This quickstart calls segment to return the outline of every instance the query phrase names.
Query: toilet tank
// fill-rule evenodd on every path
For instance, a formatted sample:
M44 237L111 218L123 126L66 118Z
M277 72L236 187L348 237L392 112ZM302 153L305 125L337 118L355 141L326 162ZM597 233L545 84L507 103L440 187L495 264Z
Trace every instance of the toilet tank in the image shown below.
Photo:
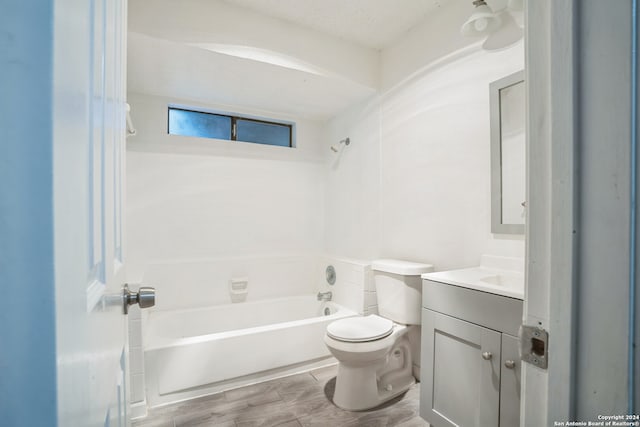
M421 293L422 287L421 274L433 271L433 265L391 259L382 259L371 262L377 295L379 315L400 324L415 325L421 324Z

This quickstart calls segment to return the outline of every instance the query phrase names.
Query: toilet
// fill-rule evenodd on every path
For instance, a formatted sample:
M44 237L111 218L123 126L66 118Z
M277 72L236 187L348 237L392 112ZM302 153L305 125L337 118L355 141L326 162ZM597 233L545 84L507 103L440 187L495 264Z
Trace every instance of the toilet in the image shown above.
M409 332L421 324L421 274L434 270L431 265L391 259L383 259L372 262L373 276L377 294L379 315L357 316L335 321L328 325L324 340L330 352L339 362L333 401L339 408L355 411L363 410L375 407L408 390L416 382L413 373L412 346L417 347L419 343L411 343L410 338L420 334Z

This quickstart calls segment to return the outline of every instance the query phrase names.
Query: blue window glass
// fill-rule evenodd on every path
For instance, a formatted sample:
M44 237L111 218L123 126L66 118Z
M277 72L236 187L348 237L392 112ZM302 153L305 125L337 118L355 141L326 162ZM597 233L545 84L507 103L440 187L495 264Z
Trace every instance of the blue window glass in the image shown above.
M233 115L219 114L168 107L169 118L168 127L168 134L219 139L242 142L246 142L285 147L293 147L293 125L289 124L273 122L266 120L245 118Z
M237 118L236 121L236 139L239 141L287 147L291 147L291 127L287 125Z
M173 108L169 108L169 127L168 131L170 134L221 139L231 140L232 118L228 116L192 111Z

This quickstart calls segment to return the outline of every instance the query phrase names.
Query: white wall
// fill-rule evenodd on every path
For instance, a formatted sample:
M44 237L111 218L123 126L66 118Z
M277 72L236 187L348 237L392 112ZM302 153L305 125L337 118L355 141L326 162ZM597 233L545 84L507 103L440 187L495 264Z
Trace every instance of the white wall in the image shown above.
M524 68L524 50L521 42L501 52L485 52L477 44L456 52L448 52L448 58L422 70L376 99L348 111L331 121L328 128L328 144L348 135L352 137L352 145L346 147L338 160L328 157L326 246L330 252L345 256L359 258L391 257L433 263L438 270L478 265L482 254L524 257L524 238L520 236L494 235L490 234L490 160L489 83Z
M500 255L524 256L523 239L517 239L519 248L508 239L494 240L490 233L490 152L489 83L524 68L523 44L502 52L493 53L477 50L420 76L386 95L382 103L381 158L381 245L384 256L423 260L432 263L439 269L455 268L480 264L480 254L489 253Z

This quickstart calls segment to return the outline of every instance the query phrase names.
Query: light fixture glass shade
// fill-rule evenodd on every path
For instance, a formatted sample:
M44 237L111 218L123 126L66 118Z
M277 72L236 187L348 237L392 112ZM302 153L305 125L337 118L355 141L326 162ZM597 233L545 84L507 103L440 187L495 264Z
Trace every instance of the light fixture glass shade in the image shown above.
M497 30L501 24L500 18L494 14L490 7L485 4L483 4L476 7L473 14L471 16L463 25L461 29L462 36L476 36L487 35Z

